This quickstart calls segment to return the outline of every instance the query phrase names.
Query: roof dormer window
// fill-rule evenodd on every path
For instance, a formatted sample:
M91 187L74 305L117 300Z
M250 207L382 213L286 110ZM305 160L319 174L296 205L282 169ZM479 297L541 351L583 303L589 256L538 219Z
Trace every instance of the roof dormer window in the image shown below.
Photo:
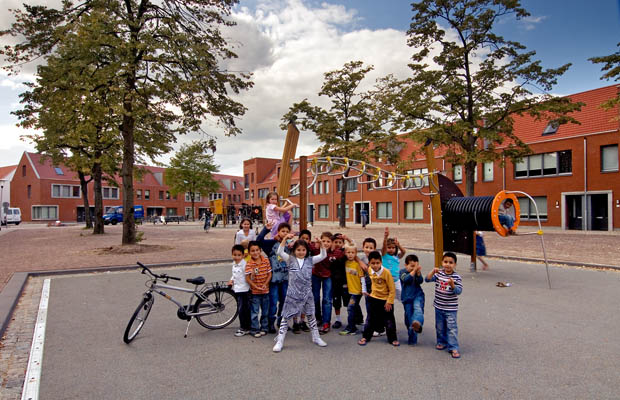
M60 167L54 167L54 169L57 175L64 175L64 173Z
M559 127L559 123L558 122L554 120L549 122L542 134L543 136L548 135L555 134L557 131Z

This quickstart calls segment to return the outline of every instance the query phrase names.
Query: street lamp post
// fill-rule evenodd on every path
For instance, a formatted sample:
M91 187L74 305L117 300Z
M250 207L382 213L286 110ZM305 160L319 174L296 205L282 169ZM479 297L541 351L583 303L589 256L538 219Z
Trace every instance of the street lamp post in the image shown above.
M4 186L2 185L0 185L0 231L1 229L2 221L4 212L3 211L3 190Z

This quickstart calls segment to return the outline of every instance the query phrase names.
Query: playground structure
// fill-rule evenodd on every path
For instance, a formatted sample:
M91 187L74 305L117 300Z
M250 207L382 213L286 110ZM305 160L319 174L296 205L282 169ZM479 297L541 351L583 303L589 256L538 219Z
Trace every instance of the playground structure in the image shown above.
M429 172L417 174L402 174L384 169L363 161L331 156L312 158L308 167L308 157L302 156L295 160L295 149L299 136L299 132L293 123L289 123L278 185L278 194L283 198L299 191L300 201L300 229L305 229L307 221L307 193L321 175L335 176L340 175L347 179L355 179L359 185L368 185L377 190L401 191L416 190L422 195L430 196L433 234L433 242L435 266L440 268L444 251L452 251L470 255L475 266L475 231L494 231L502 236L535 234L539 235L546 268L547 284L551 288L547 256L538 208L533 198L525 192L502 190L494 196L465 197L455 183L435 169L433 148L431 142L425 145L427 168ZM520 220L519 203L516 194L528 197L535 207L539 231L523 234L516 233ZM499 206L507 199L511 199L514 205L515 219L513 232L508 232L499 221ZM300 182L292 187L290 183L292 171L292 166L298 164L300 169ZM308 183L308 173L302 171L309 171L313 179Z

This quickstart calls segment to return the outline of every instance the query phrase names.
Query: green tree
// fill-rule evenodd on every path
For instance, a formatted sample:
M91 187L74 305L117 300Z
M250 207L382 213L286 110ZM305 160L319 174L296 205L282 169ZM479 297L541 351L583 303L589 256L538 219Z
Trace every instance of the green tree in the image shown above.
M408 43L414 50L410 66L413 76L402 81L388 75L381 83L384 102L391 103L396 115L394 127L411 132L415 142L424 143L429 139L446 149L446 158L453 163L465 165L467 196L474 195L474 172L477 163L506 158L517 160L531 150L513 132L513 116L527 114L539 119L546 119L557 125L576 121L565 113L580 109L580 105L571 103L570 99L551 96L549 92L559 77L569 68L570 63L555 69L545 69L534 59L535 51L525 51L525 47L519 43L505 39L494 31L496 24L510 17L522 18L529 15L517 0L422 0L412 4L413 16L408 35ZM428 63L431 56L433 63Z
M66 38L79 31L88 32L87 27L95 20L101 20L102 27L97 36L89 34L77 35L83 49L92 49L98 56L99 73L106 76L106 87L120 99L120 106L113 110L123 143L123 157L121 171L125 217L123 225L123 245L136 243L136 231L133 213L133 174L137 145L146 155L160 154L161 150L175 141L176 135L198 130L205 119L212 116L229 136L240 132L234 119L245 113L245 107L229 96L252 87L249 74L228 72L222 66L223 62L236 56L229 48L219 28L235 25L229 18L231 8L238 0L87 0L77 3L65 0L59 9L24 4L24 9L13 11L16 21L9 29L0 34L24 38L20 43L6 47L1 51L11 64L8 69L15 72L22 63L42 57L47 58L56 51Z
M118 108L121 103L115 93L109 91L106 85L107 75L100 72L105 69L104 65L98 65L98 55L92 51L94 47L86 48L80 44L81 38L88 35L97 37L93 32L101 29L101 19L95 19L86 27L81 27L76 34L68 35L55 53L48 58L47 65L38 66L36 83L25 83L30 89L21 94L23 108L13 113L20 119L20 125L26 128L40 129L42 133L25 136L35 144L37 151L50 157L55 164L63 163L78 174L86 213L86 227L93 228L90 216L88 193L88 183L94 180L95 221L93 233L104 234L102 186L104 175L113 176L117 173L121 154L122 139L114 117L114 107Z
M165 176L165 181L173 195L188 193L192 206L192 220L195 220L194 210L196 195L199 194L204 197L211 193L215 193L219 190L220 186L219 182L213 178L213 174L218 171L218 166L214 164L213 156L206 151L213 151L214 147L213 139L209 141L195 141L188 145L184 144L170 161L170 166L166 169Z
M588 60L594 63L604 64L601 71L608 71L600 78L607 80L612 79L615 81L620 81L620 49L612 54L607 56L593 57ZM605 102L601 105L606 109L610 109L619 104L620 104L620 92L616 97ZM616 46L620 48L620 42Z
M301 128L312 131L323 144L318 150L322 156L331 155L366 161L376 158L384 158L391 153L386 151L389 144L394 145L395 135L389 135L384 128L386 121L384 117L374 106L372 91L364 92L360 91L359 87L367 74L374 67L365 65L360 61L352 61L345 64L341 69L328 72L324 74L324 81L318 96L328 96L332 106L328 109L310 104L306 99L299 103L295 103L283 117L281 128L286 129L285 124L300 115L299 122ZM346 198L348 181L355 178L347 179L348 170L344 170L340 186L340 210L339 223L340 227L346 227Z

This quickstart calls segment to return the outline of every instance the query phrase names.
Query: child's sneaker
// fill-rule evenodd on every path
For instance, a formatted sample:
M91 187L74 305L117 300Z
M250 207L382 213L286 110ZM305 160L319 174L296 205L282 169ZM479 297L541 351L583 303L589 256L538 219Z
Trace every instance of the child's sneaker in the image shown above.
M260 338L262 336L260 332L256 332L252 334L255 338Z
M305 321L303 321L298 325L300 325L300 329L305 332L310 332L310 329Z
M373 337L377 337L385 335L384 334L384 332L375 332L377 331L373 332Z
M337 329L338 329L342 327L342 325L341 321L336 321L332 326L332 328Z
M418 321L414 321L412 324L412 326L413 330L417 333L421 333L422 331L422 326L420 322Z
M324 323L319 331L320 334L325 334L329 332L330 330L330 328L329 323Z
M242 329L238 329L235 333L234 335L237 337L240 337L246 335L248 332Z
M300 324L294 321L292 330L294 334L300 334L301 332Z
M349 335L350 333L350 331L346 329L345 329L341 331L340 330L339 335L344 336Z
M264 336L267 335L267 332L265 331L260 331L259 334L260 336Z

